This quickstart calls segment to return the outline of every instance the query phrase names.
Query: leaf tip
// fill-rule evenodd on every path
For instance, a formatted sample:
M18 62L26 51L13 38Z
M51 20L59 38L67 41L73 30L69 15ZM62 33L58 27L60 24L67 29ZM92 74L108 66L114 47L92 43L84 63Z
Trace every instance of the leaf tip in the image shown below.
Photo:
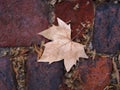
M72 30L71 29L71 25L70 24L66 24L64 21L59 18L57 18L58 24L60 26L64 28Z

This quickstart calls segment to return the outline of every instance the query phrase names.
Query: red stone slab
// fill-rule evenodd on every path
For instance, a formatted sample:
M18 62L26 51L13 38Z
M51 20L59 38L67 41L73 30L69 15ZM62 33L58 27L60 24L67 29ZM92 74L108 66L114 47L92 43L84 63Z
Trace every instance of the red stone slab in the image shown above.
M94 6L92 2L92 0L63 0L62 2L55 4L55 11L56 17L58 17L67 23L70 23L71 24L72 32L72 38L78 38L79 39L83 37L82 34L85 33L86 28L90 28L93 24L94 14ZM77 37L76 36L77 34Z
M48 19L49 11L49 7L47 3L47 1L43 0L0 0L0 47L13 46L29 46L33 43L35 43L39 44L41 40L40 36L39 36L36 34L43 30L47 28L49 24Z
M1 57L0 60L0 90L17 90L16 86L17 88L17 84L15 79L15 75L13 71L12 64L9 59L5 57Z
M93 60L90 58L84 61L82 60L84 59L79 59L82 61L79 61L79 67L73 72L75 73L73 73L71 78L73 79L73 86L74 86L80 89L81 90L103 90L108 84L109 86L110 81L110 77L112 69L112 62L111 58L102 56L97 56L96 55L95 60ZM69 88L67 89L67 88L65 84L64 83L61 88L63 88L60 90L72 90L74 90ZM65 81L63 82L65 83ZM76 82L77 80L77 84Z
M62 82L62 78L64 74L64 66L63 61L56 62L51 64L45 63L37 62L37 55L34 53L30 54L29 53L28 59L26 63L26 84L27 90L60 90L58 89L61 82Z
M80 66L79 68L81 75L82 73L81 77L83 81L83 86L85 90L93 90L91 89L96 90L103 90L106 86L110 84L110 77L112 69L112 60L110 58L104 57L96 57L94 62L93 60L93 63L89 64L88 65L88 66L86 70L84 70L85 67L84 68L85 64L84 66ZM83 70L81 70L82 68ZM87 70L88 68L88 72Z
M105 3L107 4L103 4L99 5L96 9L95 18L94 30L93 37L93 43L94 49L95 49L97 53L113 54L115 54L120 51L120 6L119 4L115 4Z

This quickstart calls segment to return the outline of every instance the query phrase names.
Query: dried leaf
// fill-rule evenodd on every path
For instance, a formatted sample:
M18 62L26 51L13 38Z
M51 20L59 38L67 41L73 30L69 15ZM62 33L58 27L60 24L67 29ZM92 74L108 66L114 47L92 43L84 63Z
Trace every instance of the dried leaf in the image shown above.
M119 84L120 84L120 80L119 82L120 79L119 74L119 69L118 71L117 66L113 57L112 64L113 62L113 67L115 71L117 82Z
M88 57L85 52L84 49L85 45L83 45L79 43L73 42L71 39L71 30L70 25L68 25L60 19L58 18L57 17L58 23L59 26L57 26L53 25L53 26L44 31L39 33L41 35L48 39L52 40L52 41L47 43L43 46L45 46L45 49L41 57L38 61L41 62L47 62L51 63L56 61L60 61L60 60L64 59L64 64L67 71L70 71L71 67L75 64L76 64L76 61L79 60L79 57L85 58L89 58Z

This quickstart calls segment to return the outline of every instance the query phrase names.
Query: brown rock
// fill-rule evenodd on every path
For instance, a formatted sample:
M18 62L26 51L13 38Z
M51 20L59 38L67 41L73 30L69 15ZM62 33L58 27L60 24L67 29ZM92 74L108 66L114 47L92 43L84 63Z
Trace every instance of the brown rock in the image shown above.
M15 76L13 71L12 64L9 59L5 57L1 57L0 60L0 90L17 90L16 85L17 87L16 83Z
M49 12L49 7L47 3L47 1L43 0L0 0L0 45L1 47L12 46L29 46L34 43L39 44L40 44L41 38L41 37L36 34L43 30L47 28L49 24L48 20Z
M92 1L93 0L63 0L63 2L57 3L55 6L55 11L56 17L58 17L64 21L64 22L69 23L71 24L72 32L72 38L76 39L79 38L77 39L83 38L82 34L85 33L86 28L88 29L89 27L90 29L93 24L94 14L94 7Z
M83 86L85 90L103 90L108 84L109 86L110 81L110 77L112 69L112 62L110 58L104 57L97 57L96 56L95 61L90 61L87 63L88 67L86 66L87 69L86 70L83 63L83 65L79 67L81 78L83 82Z
M102 56L97 56L96 55L95 60L93 60L90 58L84 61L83 59L80 59L79 63L79 67L74 70L72 75L71 78L68 79L68 78L64 80L64 81L61 87L62 89L60 90L68 90L66 89L71 90L103 90L108 84L109 86L110 80L110 76L112 69L112 63L111 58ZM71 83L67 81L72 81L72 83ZM65 87L68 86L69 86L69 88ZM69 85L71 84L72 86Z
M26 71L26 80L27 90L58 90L58 88L62 80L62 78L64 74L64 68L63 61L56 62L51 64L45 63L37 62L37 57L35 53L33 53L29 55L26 65L27 70Z
M93 38L93 45L95 50L96 48L97 53L113 54L118 53L116 52L120 51L120 22L119 24L120 20L120 6L119 4L115 4L105 3L107 4L103 4L99 6L96 8L95 21L94 29Z

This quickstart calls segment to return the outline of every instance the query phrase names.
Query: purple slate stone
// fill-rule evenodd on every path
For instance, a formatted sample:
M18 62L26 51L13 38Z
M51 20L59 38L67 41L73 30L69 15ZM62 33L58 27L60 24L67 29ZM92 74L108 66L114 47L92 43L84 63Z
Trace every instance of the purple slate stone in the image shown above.
M38 33L47 28L49 24L48 20L49 14L49 5L47 4L47 0L0 0L0 47L13 46L29 46L34 43L39 44L41 44L40 43L42 39L38 34Z
M1 57L0 60L0 90L17 90L16 87L17 86L16 83L15 76L13 71L12 64L9 59L5 57Z
M95 50L96 48L97 53L113 54L117 53L120 49L120 5L116 4L105 3L107 4L103 4L99 6L96 8L95 21L94 29L93 38L93 44Z
M59 86L62 81L62 78L64 74L64 66L63 61L56 62L51 64L45 63L37 62L37 55L35 53L31 53L33 54L30 54L26 63L26 80L27 90L58 90Z

